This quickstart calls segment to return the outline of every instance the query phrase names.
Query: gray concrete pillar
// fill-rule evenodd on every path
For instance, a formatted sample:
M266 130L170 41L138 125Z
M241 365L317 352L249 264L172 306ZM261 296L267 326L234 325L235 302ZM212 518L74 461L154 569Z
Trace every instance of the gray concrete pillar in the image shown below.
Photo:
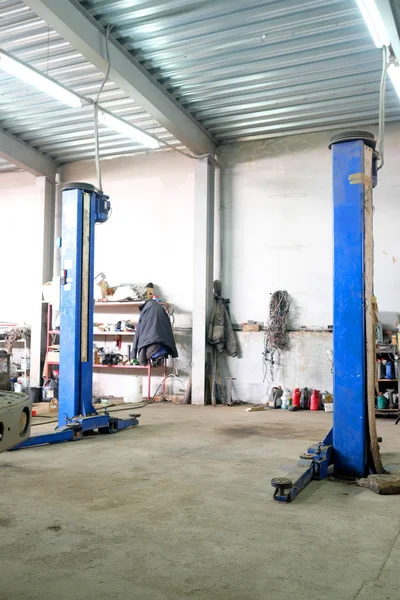
M214 240L214 205L215 183L215 169L212 157L196 160L195 171L195 198L194 221L194 288L192 350L192 404L205 404L205 367L207 355L206 337L207 333L208 318L211 310L213 295Z
M37 200L37 206L40 217L40 226L37 232L37 238L38 242L41 246L40 275L37 282L37 286L32 294L32 302L35 306L35 310L31 325L32 326L31 349L31 364L30 377L32 385L40 385L41 379L41 372L46 344L46 328L47 304L42 304L42 284L52 280L53 270L54 240L54 219L55 197L55 184L46 177L42 176L36 178Z
M221 179L221 167L216 165L215 166L215 196L214 219L214 280L222 280L222 220L221 216L222 208Z

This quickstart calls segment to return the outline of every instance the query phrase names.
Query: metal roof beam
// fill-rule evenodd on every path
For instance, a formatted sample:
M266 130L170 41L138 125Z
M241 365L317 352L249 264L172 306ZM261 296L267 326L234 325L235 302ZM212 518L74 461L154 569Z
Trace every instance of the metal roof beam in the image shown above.
M188 148L196 154L215 154L215 142L201 125L163 88L161 84L110 35L109 40L109 53L111 65L110 79ZM105 31L91 15L75 0L26 0L26 4L88 60L105 74L107 68L105 41Z
M13 136L0 129L0 156L11 163L36 176L45 176L54 182L58 169L58 163L26 144L22 142Z

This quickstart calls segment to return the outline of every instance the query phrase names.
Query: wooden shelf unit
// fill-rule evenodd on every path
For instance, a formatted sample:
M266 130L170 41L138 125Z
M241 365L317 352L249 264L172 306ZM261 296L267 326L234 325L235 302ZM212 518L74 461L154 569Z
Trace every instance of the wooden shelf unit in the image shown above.
M396 394L400 394L399 378L393 378L389 379L383 378L377 378L376 380L378 387L379 393L384 394L387 389L394 389ZM378 346L376 349L376 358L384 358L391 361L393 365L393 370L395 374L395 365L392 357L397 351L397 347L391 346L390 350ZM400 399L398 398L396 405L390 406L384 409L375 408L375 415L388 415L392 414L395 415L400 414Z
M165 381L167 371L166 362L164 359L164 364L158 367L152 367L150 363L146 366L134 365L113 365L93 364L93 370L101 369L106 370L110 373L120 372L120 370L127 370L131 372L135 370L148 377L148 385L147 396L150 401L151 394L151 377L153 374L162 375ZM143 305L145 301L127 302L101 302L95 302L95 310L98 308L123 307L139 307ZM48 302L46 348L47 352L52 348L50 341L50 335L60 335L60 330L56 329L51 329L52 321L52 305ZM109 332L105 332L94 329L93 335L99 337L114 337L121 336L134 338L135 332L120 331ZM46 361L45 370L45 379L49 379L51 375L52 367L59 366L59 361ZM170 305L168 303L160 302L161 305L168 310Z
M112 332L106 331L108 332L98 331L94 331L93 334L95 336L110 336L114 337L119 336L128 336L133 337L135 336L135 332L119 331Z
M151 393L151 378L153 374L163 375L164 383L163 387L165 392L165 380L167 373L166 360L161 367L152 367L149 363L147 366L133 365L113 365L93 364L93 370L102 370L105 372L117 374L122 372L125 370L132 373L136 371L137 374L147 375L148 381L147 397L150 401ZM117 308L119 313L121 308L127 308L134 307L138 309L145 304L145 301L131 301L123 302L101 301L95 301L95 311L99 312L103 309ZM103 332L96 330L93 334L98 337L104 336L113 337L120 336L118 335L134 338L136 332L128 332L124 331L120 332ZM164 302L159 302L168 312L170 305Z
M95 303L95 307L99 307L99 306L103 307L108 306L106 307L114 306L112 307L118 306L116 307L125 306L134 306L139 307L144 305L146 301L128 301L124 302L118 301L119 302L107 301L96 301ZM159 305L160 304L166 308L169 308L170 304L163 302L159 302Z

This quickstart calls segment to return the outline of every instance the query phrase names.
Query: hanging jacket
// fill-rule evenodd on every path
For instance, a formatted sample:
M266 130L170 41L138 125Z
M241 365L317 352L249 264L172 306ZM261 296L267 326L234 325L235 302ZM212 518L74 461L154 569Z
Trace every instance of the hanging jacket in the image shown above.
M229 310L226 308L229 301L218 296L214 296L214 301L209 324L207 342L216 347L217 351L221 353L225 351L229 355L235 357L238 352L238 346L235 334L232 325Z
M171 356L175 358L178 356L170 320L164 308L155 300L148 300L141 308L141 312L135 334L135 338L133 348L133 355L135 359L139 352L144 348L153 344L161 344L165 346Z

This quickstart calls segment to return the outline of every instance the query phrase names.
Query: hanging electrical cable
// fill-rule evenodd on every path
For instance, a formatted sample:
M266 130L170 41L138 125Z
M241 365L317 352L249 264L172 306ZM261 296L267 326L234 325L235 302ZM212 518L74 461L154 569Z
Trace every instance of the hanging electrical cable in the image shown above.
M94 111L94 127L95 149L95 158L98 186L97 186L100 191L103 191L102 186L101 167L100 163L99 140L99 123L98 118L99 102L101 94L108 79L111 67L109 52L109 34L114 26L115 25L111 24L107 26L105 40L106 52L107 68L106 72L99 89L95 100L93 105Z
M99 189L102 190L101 171L100 167L99 150L98 127L98 115L100 95L108 79L111 67L111 62L109 50L109 37L111 30L116 26L113 24L109 24L106 29L105 42L106 51L107 69L95 101L94 102L95 149L95 158L97 174L98 184ZM163 140L161 140L155 135L146 131L146 135L158 142L158 143L179 153L188 158L195 159L201 159L209 157L219 166L214 156L210 154L195 155L187 151L182 150L171 144Z
M264 374L264 382L268 375L268 365L270 369L269 375L272 383L274 381L279 364L280 352L287 346L287 318L290 307L290 303L289 296L287 291L278 290L271 295L269 311L269 318L265 329L263 358Z

